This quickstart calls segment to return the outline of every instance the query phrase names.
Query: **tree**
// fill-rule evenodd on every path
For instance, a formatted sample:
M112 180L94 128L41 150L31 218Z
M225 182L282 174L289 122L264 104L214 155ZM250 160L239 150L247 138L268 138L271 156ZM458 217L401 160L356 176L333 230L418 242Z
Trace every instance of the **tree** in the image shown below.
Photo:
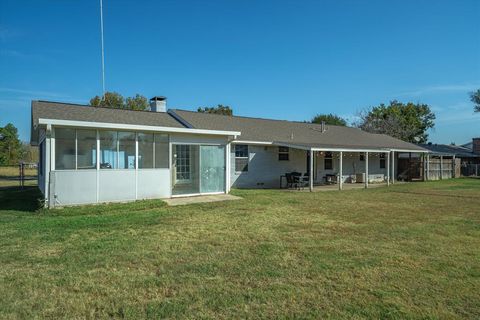
M474 92L471 92L470 94L470 98L471 100L474 104L474 112L480 112L480 89L479 89Z
M18 130L13 124L9 123L4 127L0 129L0 137L1 135L0 144L0 165L16 165L20 159L22 151L21 143L18 137Z
M21 142L20 153L20 160L26 162L31 163L38 162L39 160L39 149L40 148L31 146L29 143L25 142Z
M137 94L133 97L129 97L126 99L118 93L114 92L106 92L103 97L97 96L93 97L90 101L90 105L94 107L103 107L120 109L137 110L148 110L148 102L147 98L141 95Z
M359 113L359 120L356 126L365 131L373 133L386 134L405 141L413 143L426 143L428 138L427 130L434 127L435 114L431 111L429 106L425 104L415 104L410 102L406 104L393 100L388 106L383 104L364 111Z
M149 106L147 98L138 94L137 93L135 97L127 97L125 105L126 109L141 111L148 110Z
M114 92L106 92L103 97L97 96L96 96L90 100L90 105L95 107L99 107L116 108L121 109L125 107L125 104L123 96L118 93Z
M221 104L220 104L216 106L218 107L203 107L205 108L199 107L197 110L197 112L205 113L218 114L231 116L233 115L233 111L230 106L225 106Z
M325 122L325 124L332 125L345 126L347 125L347 121L341 117L337 115L333 114L318 114L310 121L313 123L322 124L320 123Z

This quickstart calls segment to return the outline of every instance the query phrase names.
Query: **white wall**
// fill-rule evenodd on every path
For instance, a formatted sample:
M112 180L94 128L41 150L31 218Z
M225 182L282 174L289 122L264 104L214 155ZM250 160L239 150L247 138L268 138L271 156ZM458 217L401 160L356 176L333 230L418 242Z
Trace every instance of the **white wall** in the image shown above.
M235 172L235 144L231 145L231 172L230 179L232 187L241 188L279 188L280 176L293 171L301 172L302 174L307 172L307 168L306 151L290 148L289 161L278 161L278 146L271 146L249 145L249 157L248 172Z
M169 169L139 169L137 177L137 199L169 198L171 195L171 185L170 181L171 177Z
M142 199L165 198L171 197L169 169L139 169L137 173L133 170L106 170L71 170L62 170L52 171L51 178L51 182L53 198L52 202L54 206L110 202L126 201ZM97 187L97 173L98 175L98 190Z
M96 180L97 174L96 170L62 170L60 171L52 171L50 177L50 185L52 189L50 193L52 195L51 202L51 206L57 206L77 204L85 204L97 202L97 189Z

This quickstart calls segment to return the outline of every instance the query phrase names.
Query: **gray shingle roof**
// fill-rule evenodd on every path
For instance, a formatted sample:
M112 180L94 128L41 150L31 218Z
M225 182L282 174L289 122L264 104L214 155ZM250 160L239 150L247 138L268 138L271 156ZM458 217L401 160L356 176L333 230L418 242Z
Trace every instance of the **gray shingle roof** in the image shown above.
M330 147L343 148L364 148L378 149L387 148L425 151L419 146L396 139L386 135L368 133L356 128L328 125L326 131L322 133L320 125L310 123L233 116L227 116L174 109L170 111L179 116L194 128L200 129L223 130L229 130L240 131L241 135L238 139L244 141L251 141L274 142L309 147L326 148Z
M98 122L156 126L177 127L183 128L184 126L167 113L144 111L137 111L118 109L104 108L100 108L82 105L43 101L32 101L31 109L32 115L31 142L37 141L38 130L35 129L38 124L38 118Z
M420 144L420 146L426 149L431 151L433 154L444 155L454 155L458 157L465 158L471 158L480 157L480 155L476 154L475 154L469 149L463 146L459 146L440 144Z
M300 147L326 148L379 149L386 148L425 151L422 147L399 140L386 135L368 133L356 128L327 125L325 133L321 131L321 126L317 124L289 121L233 116L227 116L174 109L166 113L104 108L97 108L89 106L45 101L32 101L32 121L31 140L34 144L38 138L38 132L37 127L39 118L50 119L112 123L124 124L160 126L179 128L191 127L197 129L236 131L240 131L241 135L238 139L244 141L253 141L270 142L281 144L296 145Z

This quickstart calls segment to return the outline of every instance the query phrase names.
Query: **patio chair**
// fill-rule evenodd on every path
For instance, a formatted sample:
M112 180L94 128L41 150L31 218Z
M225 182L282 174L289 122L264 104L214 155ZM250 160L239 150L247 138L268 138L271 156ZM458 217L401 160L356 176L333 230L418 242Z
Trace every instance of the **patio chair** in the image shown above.
M285 175L287 182L287 188L298 188L298 183L295 178L293 174L291 173L286 173Z
M291 173L298 189L302 189L307 186L308 186L308 176L306 177L299 172L293 172Z

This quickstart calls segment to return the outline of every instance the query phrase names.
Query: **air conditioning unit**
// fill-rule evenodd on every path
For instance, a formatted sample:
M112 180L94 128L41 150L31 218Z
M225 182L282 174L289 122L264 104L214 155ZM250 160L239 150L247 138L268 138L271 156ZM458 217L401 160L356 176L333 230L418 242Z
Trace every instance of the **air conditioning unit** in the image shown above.
M365 173L360 173L356 174L356 182L359 183L365 183Z

